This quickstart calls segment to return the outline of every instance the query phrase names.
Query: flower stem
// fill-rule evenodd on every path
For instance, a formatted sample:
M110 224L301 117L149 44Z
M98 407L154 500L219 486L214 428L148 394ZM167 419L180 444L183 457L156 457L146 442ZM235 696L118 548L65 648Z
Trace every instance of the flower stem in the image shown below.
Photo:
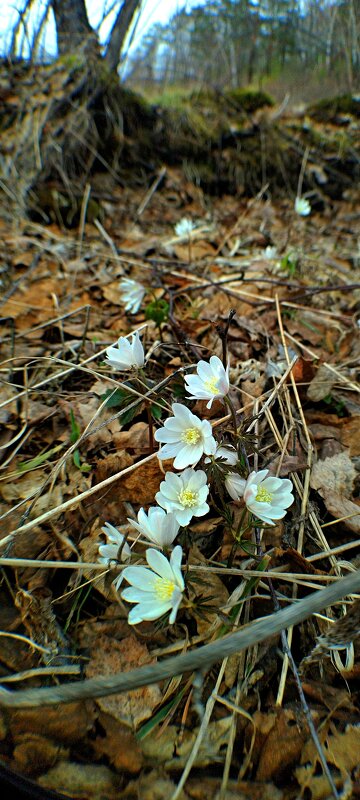
M228 333L230 325L232 320L236 314L236 312L234 309L230 309L226 323L224 325L216 324L216 330L218 335L221 340L222 344L222 359L225 370L228 362L227 347Z
M235 448L237 445L238 431L236 413L233 405L228 395L224 396L224 401L228 408L230 412L232 420L234 430L235 440Z
M189 264L191 264L192 260L192 246L191 237L191 233L189 233L188 242L188 256Z
M154 452L154 441L153 420L152 415L151 406L147 401L146 403L146 411L148 420L149 438L149 452L150 454Z

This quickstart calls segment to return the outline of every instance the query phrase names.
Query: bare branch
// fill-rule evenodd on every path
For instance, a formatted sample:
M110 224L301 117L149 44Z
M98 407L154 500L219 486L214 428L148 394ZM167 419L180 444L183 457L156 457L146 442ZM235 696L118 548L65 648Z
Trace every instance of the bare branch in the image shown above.
M260 619L236 632L188 653L170 658L160 663L154 664L124 673L117 673L110 677L104 676L87 680L81 683L70 683L66 685L13 692L4 689L0 690L0 705L19 708L57 704L76 700L106 696L152 684L186 672L207 668L216 662L267 639L287 628L299 623L348 595L360 590L360 570L334 582L328 587L320 590L282 610Z
M109 67L110 71L116 70L120 59L120 56L126 36L130 27L132 20L137 9L143 0L124 0L124 1L118 13L111 31L107 48L105 54L105 59Z

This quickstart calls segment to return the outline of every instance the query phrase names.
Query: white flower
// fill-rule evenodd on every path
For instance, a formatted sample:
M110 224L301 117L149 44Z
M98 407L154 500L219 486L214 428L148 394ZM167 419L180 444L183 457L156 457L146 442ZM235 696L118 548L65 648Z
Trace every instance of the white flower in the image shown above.
M154 437L156 441L166 444L159 450L158 457L162 459L174 458L174 468L179 469L196 465L204 453L208 455L213 454L216 448L216 442L212 434L212 428L209 420L202 420L191 412L184 404L174 403L172 409L174 416L166 419L163 427L156 431Z
M107 362L113 367L121 371L126 371L135 368L141 368L145 364L144 350L139 335L138 331L130 335L132 336L131 341L125 337L120 337L116 345L112 345L106 349L106 354Z
M225 483L230 495L235 499L239 499L243 497L246 506L257 518L270 525L274 525L273 520L278 520L283 518L286 514L286 510L293 502L294 498L292 492L293 487L292 482L288 479L282 479L275 477L266 477L269 471L266 469L258 472L252 471L246 481L235 475L227 476Z
M178 534L180 526L173 513L168 513L162 508L155 506L148 509L148 516L142 507L138 513L138 523L128 517L128 521L143 535L152 542L162 548L169 547L173 542Z
M125 304L125 311L128 311L133 314L137 313L141 305L141 303L146 292L145 287L137 281L127 278L122 278L119 285L119 289L122 297L122 300Z
M206 473L201 470L196 470L188 468L178 475L167 471L165 481L161 482L160 489L155 498L157 503L169 512L173 513L178 522L182 526L187 525L193 516L199 517L205 515L209 510L209 506L206 501L209 492L209 488L206 482Z
M273 259L277 257L277 250L276 246L272 246L268 245L265 249L263 255L268 259Z
M189 237L196 226L189 218L184 217L176 224L174 229L177 236L182 237L186 236Z
M174 548L169 560L156 549L148 549L145 555L150 568L139 566L127 567L123 572L123 577L132 585L121 593L122 598L128 602L138 604L130 611L128 619L129 624L137 624L145 620L155 620L171 609L169 620L170 624L174 624L184 589L184 581L181 571L182 549L179 545Z
M185 380L187 391L191 393L188 395L190 399L205 399L210 401L207 404L207 408L211 408L212 403L215 398L222 398L229 393L229 364L225 369L220 359L216 356L212 356L209 363L205 361L200 361L197 365L197 375L191 375L185 376Z
M218 445L212 457L216 460L220 459L228 465L235 466L238 460L238 456L236 451L234 447L228 446ZM205 463L210 463L212 459L210 458L205 458Z
M303 216L308 216L311 212L311 206L308 200L304 198L298 197L296 197L295 202L295 211L298 215Z
M131 550L124 537L118 530L118 529L109 523L107 521L101 529L105 535L107 542L106 544L100 544L98 548L100 556L98 559L99 563L107 564L111 561L127 561L131 556ZM113 582L116 589L118 589L123 579L123 570Z

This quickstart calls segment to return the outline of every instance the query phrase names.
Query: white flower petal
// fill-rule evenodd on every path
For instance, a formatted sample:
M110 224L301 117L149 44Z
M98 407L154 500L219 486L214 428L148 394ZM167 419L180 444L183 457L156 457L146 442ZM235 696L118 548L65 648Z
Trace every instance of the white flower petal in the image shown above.
M269 470L260 470L262 471L250 473L247 479L243 495L244 500L247 507L255 516L268 524L275 524L271 521L281 519L285 516L287 508L293 503L292 484L290 480L277 478L271 476L267 477Z
M130 610L128 617L129 624L134 625L139 624L143 621L150 621L158 618L168 611L170 607L169 604L165 604L156 606L152 605L148 606L144 604L139 604Z
M275 477L267 477L263 483L264 487L265 487L271 492L275 492L281 488L282 484L282 479Z
M155 439L163 445L158 454L160 459L175 458L174 465L175 469L183 469L189 466L195 466L205 453L215 452L216 445L211 426L207 420L203 421L182 404L174 403L172 407L174 416L165 420L163 427L155 432Z
M176 468L182 470L190 464L194 466L198 463L202 456L204 452L204 447L200 444L198 445L187 445L181 448L181 449L176 455L173 465Z
M303 216L308 216L311 212L311 206L309 202L306 198L296 197L295 202L295 211L298 215Z
M189 509L180 509L178 510L174 510L174 514L175 514L177 520L182 527L184 527L188 525L193 515L193 511Z
M119 288L122 300L125 304L125 311L129 311L134 314L139 310L142 300L146 291L142 284L134 280L126 278L124 278L120 281Z
M173 605L171 613L169 617L169 622L170 624L174 624L177 614L182 598L182 593L178 587L175 587L172 598L172 605Z
M137 588L148 591L152 591L154 586L155 578L154 574L151 570L146 567L142 566L126 567L123 571L123 577L130 583Z
M170 558L170 563L175 575L177 578L177 583L179 587L184 588L184 581L183 576L181 572L182 552L181 546L177 545L172 552Z
M216 398L222 398L227 395L229 388L229 366L225 369L220 359L216 356L212 356L209 363L201 360L196 366L197 375L189 375L185 377L186 388L190 395L191 399L208 399L207 408L211 407L212 401Z
M152 592L141 589L134 586L130 586L123 590L122 594L122 598L129 602L134 602L138 603L147 602L152 602L151 597L152 599Z
M163 578L169 580L173 580L173 573L170 564L168 560L162 553L157 550L151 548L146 551L146 559L149 565L153 571Z
M181 573L182 548L178 546L174 549L175 555L170 563L164 555L157 550L151 548L146 551L146 557L149 567L130 567L125 569L123 576L131 585L122 592L122 598L129 602L138 604L129 612L129 624L137 624L142 621L156 619L171 610L171 619L174 621L181 600L184 587L184 583ZM144 587L143 577L146 576L147 585Z
M114 560L116 561L118 558L119 546L115 544L103 544L98 547L101 558L99 559L100 563L106 563L107 561Z
M144 350L140 339L138 331L132 334L131 342L125 337L120 337L116 346L112 345L106 350L106 357L110 365L121 371L125 371L134 368L141 368L145 362Z
M178 442L171 443L165 444L159 449L158 456L162 460L173 459L178 456L178 454L183 452L185 448ZM174 461L174 466L181 469L183 467L179 467ZM188 463L183 466L187 466Z

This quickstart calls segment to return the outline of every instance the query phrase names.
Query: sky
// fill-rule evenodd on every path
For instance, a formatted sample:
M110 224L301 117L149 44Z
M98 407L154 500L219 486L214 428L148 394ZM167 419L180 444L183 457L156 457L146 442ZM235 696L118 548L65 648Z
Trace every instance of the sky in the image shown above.
M132 51L138 46L144 33L155 23L166 23L175 13L184 8L189 9L194 6L203 4L206 0L143 0L142 10L132 43ZM10 41L12 24L17 20L18 16L16 9L25 7L25 0L0 0L0 49L3 53ZM97 26L101 20L104 7L112 5L110 0L85 0L90 22L93 26ZM46 35L45 44L46 51L54 55L56 50L54 25L49 25ZM114 18L109 18L109 22L101 27L101 39L105 38ZM37 10L41 17L41 11L45 6L45 0L37 0Z

